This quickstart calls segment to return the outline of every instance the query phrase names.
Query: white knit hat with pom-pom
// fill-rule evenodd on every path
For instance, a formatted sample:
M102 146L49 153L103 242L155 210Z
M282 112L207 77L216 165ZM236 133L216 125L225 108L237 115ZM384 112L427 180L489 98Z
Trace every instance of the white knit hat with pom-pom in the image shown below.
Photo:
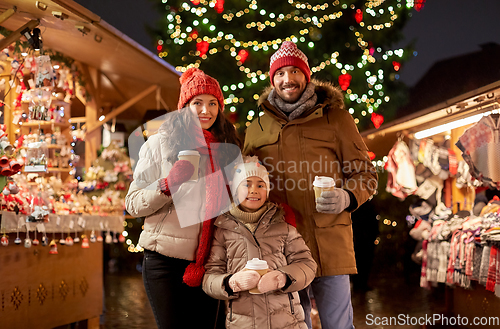
M269 196L270 188L269 175L267 170L258 159L258 156L243 156L243 163L241 163L235 167L235 171L231 185L231 190L234 196L236 193L237 189L241 182L245 180L249 177L256 176L262 179L266 184L267 192L267 196Z

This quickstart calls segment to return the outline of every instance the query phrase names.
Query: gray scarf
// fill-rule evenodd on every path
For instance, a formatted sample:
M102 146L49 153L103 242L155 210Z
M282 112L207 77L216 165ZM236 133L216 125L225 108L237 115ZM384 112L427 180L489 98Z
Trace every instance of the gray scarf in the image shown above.
M276 108L281 111L284 115L288 117L290 121L300 117L301 114L315 106L317 101L317 96L315 92L315 86L313 82L309 82L300 98L294 103L288 103L283 100L279 96L276 92L276 88L273 88L268 97L268 101Z

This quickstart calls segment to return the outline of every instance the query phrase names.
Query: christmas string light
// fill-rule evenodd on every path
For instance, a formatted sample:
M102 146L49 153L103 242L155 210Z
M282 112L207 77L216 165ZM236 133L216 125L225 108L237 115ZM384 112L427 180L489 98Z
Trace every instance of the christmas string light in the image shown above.
M276 28L282 23L290 20L311 26L299 31L286 37L266 41L242 40L229 33L223 33L206 15L210 9L215 7L217 1L184 2L181 6L167 14L169 37L175 45L181 46L187 43L196 43L195 49L185 53L182 59L186 64L176 65L176 70L183 72L190 67L200 67L201 63L210 57L225 52L235 61L236 66L247 78L237 84L222 85L223 90L236 93L268 79L268 72L262 72L243 64L257 52L269 52L277 50L283 41L291 41L311 48L315 48L314 33L320 33L326 22L340 18L346 14L345 10L352 10L353 15L361 10L353 4L342 3L338 1L313 5L306 2L288 0L291 10L288 14L276 14L260 7L256 0L247 0L247 8L236 10L227 10L219 16L227 22L236 23L249 13L258 14L254 21L240 24L249 30L254 29L261 32L267 28ZM362 50L362 57L355 63L341 62L343 56L336 52L327 59L311 65L311 72L318 73L334 64L340 75L361 70L366 76L366 86L362 93L347 89L345 98L356 104L364 104L365 109L358 113L363 117L376 111L382 103L389 102L391 98L385 94L383 84L385 79L384 70L376 69L376 73L369 72L372 64L378 65L376 59L398 63L398 60L390 60L395 56L402 57L404 53L403 49L392 50L383 52L379 47L375 49L366 39L365 35L393 27L395 22L399 17L393 8L410 7L414 4L414 0L399 0L397 4L382 6L390 1L380 0L367 0L362 11L363 17L377 20L378 22L368 24L364 18L349 28L356 42L346 43L345 47L356 46ZM158 57L165 58L171 53L163 40L158 40ZM225 99L225 104L242 104L246 100L232 94ZM193 23L184 22L182 15L194 15ZM248 112L247 119L251 120L256 115ZM258 95L254 94L248 101L256 99ZM354 114L355 110L350 106L349 113ZM401 66L393 64L394 71ZM245 56L241 56L242 49L246 50ZM169 1L163 0L163 4Z

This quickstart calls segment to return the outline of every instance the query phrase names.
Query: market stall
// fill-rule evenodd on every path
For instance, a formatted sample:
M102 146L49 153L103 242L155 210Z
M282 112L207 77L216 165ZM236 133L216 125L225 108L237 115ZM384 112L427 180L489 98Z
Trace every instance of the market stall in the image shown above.
M77 3L67 0L40 1L24 0L0 0L0 113L0 200L0 278L0 322L7 327L51 328L85 320L89 328L98 328L103 307L102 264L104 243L124 243L123 233L125 221L123 199L130 180L132 163L125 149L113 142L103 149L101 143L103 125L121 122L136 127L142 124L141 119L148 110L175 108L179 89L178 75L173 68ZM76 141L85 142L85 152L79 156L73 150ZM84 167L84 177L76 178L77 167Z
M411 258L421 265L420 286L428 289L441 285L445 286L453 296L449 301L450 312L463 317L496 317L500 308L500 227L499 170L497 161L500 157L499 137L500 81L477 89L393 122L378 130L367 131L362 134L369 149L379 156L379 163L387 172L388 178L385 190L401 201L411 197L414 201L408 210L406 221L410 229L409 234L420 243ZM490 323L484 328L494 328Z

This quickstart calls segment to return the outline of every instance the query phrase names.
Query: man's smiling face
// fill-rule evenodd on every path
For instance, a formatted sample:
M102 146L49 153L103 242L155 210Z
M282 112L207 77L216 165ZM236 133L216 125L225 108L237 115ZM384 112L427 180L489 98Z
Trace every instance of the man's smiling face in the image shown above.
M286 66L277 70L274 75L273 80L276 91L279 97L288 103L295 103L301 96L307 85L307 81L306 77L302 71L298 68L294 66Z

